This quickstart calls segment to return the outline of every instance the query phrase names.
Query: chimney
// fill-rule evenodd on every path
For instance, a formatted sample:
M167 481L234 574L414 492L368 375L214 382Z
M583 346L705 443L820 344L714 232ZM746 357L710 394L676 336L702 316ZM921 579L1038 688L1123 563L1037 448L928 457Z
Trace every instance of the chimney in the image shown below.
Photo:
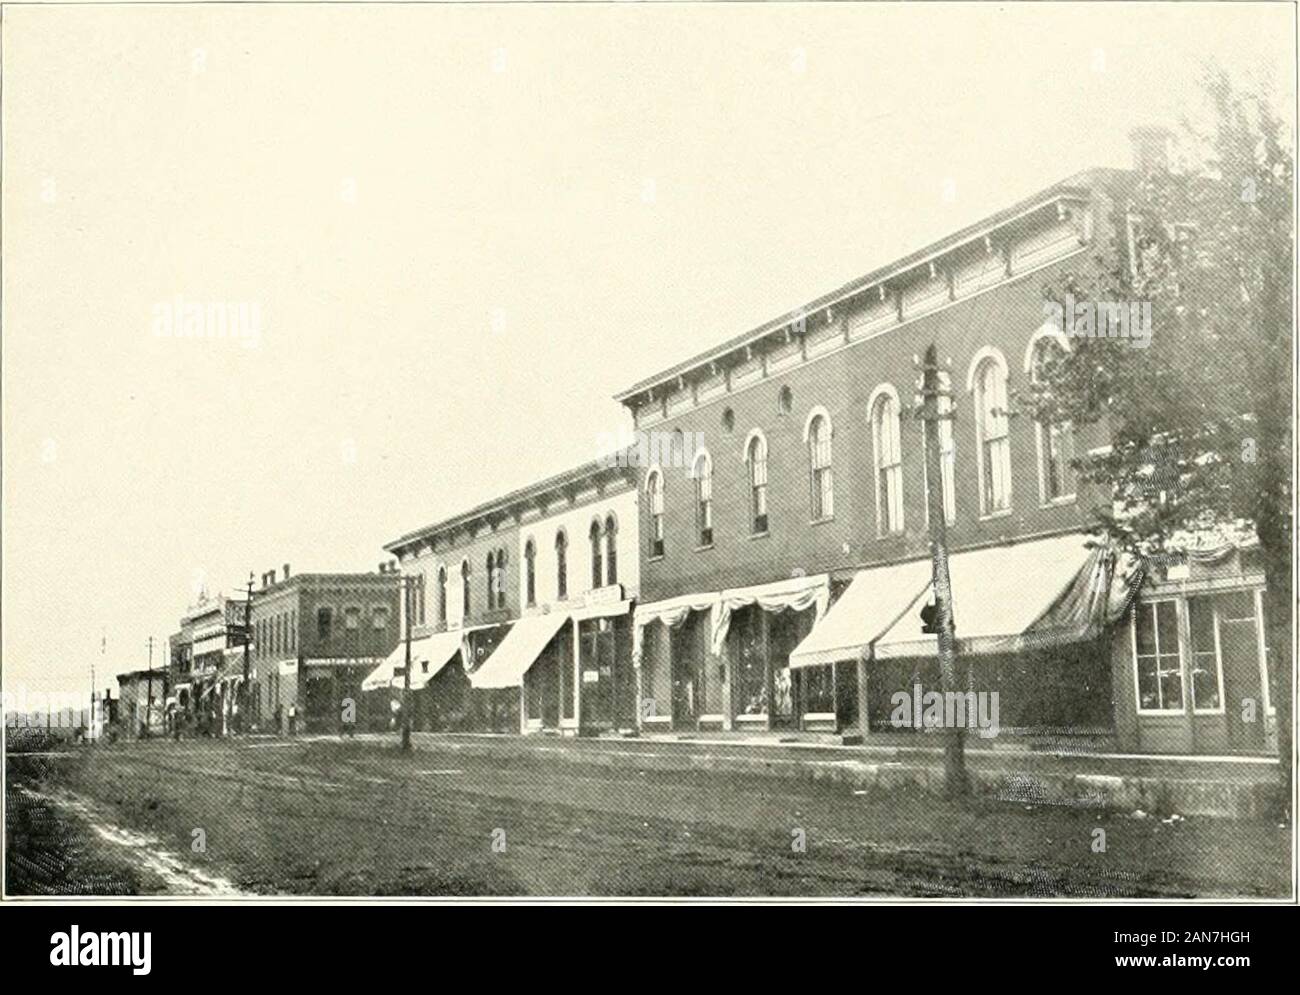
M1173 164L1172 160L1173 148L1173 133L1167 127L1152 124L1135 127L1129 133L1132 152L1134 169L1143 174L1171 171Z
M290 575L290 564L286 563L282 567L282 580L288 581Z

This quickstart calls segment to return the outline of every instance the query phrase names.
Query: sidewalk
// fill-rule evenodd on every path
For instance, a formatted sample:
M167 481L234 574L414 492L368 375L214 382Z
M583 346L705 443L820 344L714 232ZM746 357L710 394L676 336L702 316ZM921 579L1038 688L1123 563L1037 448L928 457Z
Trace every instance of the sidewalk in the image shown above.
M639 737L568 738L479 733L415 733L413 739L478 756L537 756L552 761L593 766L670 771L702 771L827 782L865 793L914 790L943 792L943 752L941 744L848 746L817 742L783 742L771 735L662 734ZM967 767L977 795L1030 805L1061 805L1103 809L1161 817L1199 815L1245 818L1266 818L1279 792L1277 759L1250 757L1191 757L1027 751L987 748L971 741L966 751Z

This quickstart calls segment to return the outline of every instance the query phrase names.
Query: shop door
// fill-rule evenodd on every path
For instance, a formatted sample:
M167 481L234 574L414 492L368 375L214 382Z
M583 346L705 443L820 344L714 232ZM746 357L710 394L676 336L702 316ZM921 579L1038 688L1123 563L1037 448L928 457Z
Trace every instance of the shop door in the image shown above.
M581 714L583 726L596 730L605 730L612 727L612 671L613 653L612 630L607 622L600 620L583 623L580 661L582 706Z
M1231 750L1247 752L1263 752L1267 750L1264 699L1259 661L1259 637L1255 613L1253 592L1234 592L1216 597L1219 645L1223 674L1225 716Z
M670 643L672 687L672 719L675 726L689 727L694 725L699 714L697 704L701 696L702 689L698 686L700 677L699 672L695 618L691 615L681 627L672 631Z

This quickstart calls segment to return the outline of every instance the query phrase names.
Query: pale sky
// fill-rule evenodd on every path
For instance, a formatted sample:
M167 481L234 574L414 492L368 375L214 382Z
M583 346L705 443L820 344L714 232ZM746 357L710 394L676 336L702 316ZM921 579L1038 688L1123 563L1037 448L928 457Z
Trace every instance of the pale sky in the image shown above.
M611 393L1089 165L1128 165L1127 129L1193 110L1195 60L1214 55L1231 68L1270 67L1289 104L1294 95L1290 5L759 6L621 5L606 6L242 6L5 8L3 60L3 656L5 689L79 690L146 663L146 638L164 639L203 581L215 592L288 561L295 571L374 570L386 540L594 456L598 439L629 423ZM154 322L176 302L236 302L261 318L256 340L159 337Z

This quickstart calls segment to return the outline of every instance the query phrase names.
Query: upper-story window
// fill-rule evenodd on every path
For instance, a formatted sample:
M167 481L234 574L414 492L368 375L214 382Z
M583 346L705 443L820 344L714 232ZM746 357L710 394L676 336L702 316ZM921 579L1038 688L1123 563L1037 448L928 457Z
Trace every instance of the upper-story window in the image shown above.
M590 526L589 537L591 561L591 588L595 589L603 585L603 562L602 539L599 521L593 521Z
M498 581L497 576L495 556L494 551L489 551L486 557L485 566L485 610L490 611L495 607L495 593Z
M978 360L973 371L977 439L979 455L979 478L982 516L1007 511L1011 506L1011 469L1009 427L1007 403L1007 375L1005 362L1000 355L990 354Z
M618 584L617 559L617 520L613 514L608 514L605 520L604 527L606 574L606 581L608 585Z
M649 543L649 554L651 558L664 556L665 547L664 526L664 477L662 471L657 467L651 470L647 478L646 487L649 498L650 526Z
M903 531L904 526L901 441L901 418L897 396L892 387L881 388L870 409L874 455L875 485L878 533L882 535Z
M829 416L821 409L814 409L806 424L805 437L809 449L811 517L814 522L830 518L834 515L832 464L832 428Z
M525 567L525 594L526 604L531 606L536 604L536 545L531 537L526 542L524 553Z
M759 535L767 533L769 524L767 499L768 477L768 449L765 437L760 431L755 430L748 440L745 452L749 481L749 500L751 520L750 534Z
M372 628L376 631L382 631L388 628L389 621L389 610L387 606L381 605L372 607Z
M322 640L327 640L331 634L333 615L332 609L326 605L318 609L317 614L317 624L318 638Z
M706 451L698 455L693 466L692 473L695 483L696 507L696 518L698 545L702 547L713 545L712 488L712 459Z
M1075 481L1071 463L1074 457L1074 443L1072 425L1067 421L1058 421L1045 416L1035 421L1036 444L1041 501L1046 503L1067 501L1075 497ZM1054 335L1046 335L1036 340L1032 347L1029 373L1035 384L1045 383L1054 365L1060 362L1064 355L1064 348Z
M447 571L445 565L440 565L437 574L437 607L438 615L437 620L439 624L445 625L447 621L448 602L447 604L448 584Z
M361 621L362 613L360 606L347 606L344 611L345 628L349 630L359 630Z
M955 448L953 418L954 406L951 389L951 377L945 370L938 373L940 393L936 403L940 417L937 428L939 438L942 496L946 525L954 525L956 516L955 477ZM925 513L927 525L929 520L929 487L928 438L924 421L920 422L923 458L922 467L926 498Z
M470 567L468 559L464 559L461 564L462 608L462 614L463 618L468 618L471 613L471 598Z
M555 541L556 559L556 584L557 598L562 599L567 598L567 535L562 528L557 533Z
M507 587L506 576L506 554L504 549L497 549L495 562L496 568L496 575L494 588L495 594L495 607L503 610L506 606L506 591Z

